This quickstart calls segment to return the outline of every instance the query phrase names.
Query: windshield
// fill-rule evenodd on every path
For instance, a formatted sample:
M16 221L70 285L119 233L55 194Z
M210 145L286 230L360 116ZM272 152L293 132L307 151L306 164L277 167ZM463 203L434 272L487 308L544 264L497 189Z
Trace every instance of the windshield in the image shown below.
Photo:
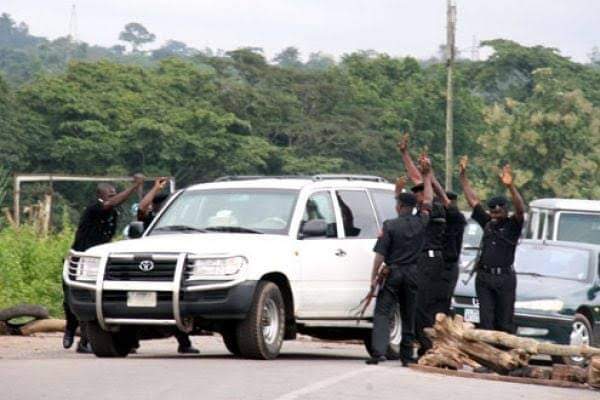
M560 215L558 227L558 240L588 243L595 244L600 244L600 214L594 214L572 213L561 212Z
M216 189L212 190L197 190L184 192L170 205L152 229L149 235L179 232L217 232L250 233L287 234L298 192L294 190L232 189L223 190Z
M515 260L515 269L517 273L539 275L563 279L576 280L587 280L589 272L590 258L590 252L586 250L545 246L540 246L520 245L517 249Z

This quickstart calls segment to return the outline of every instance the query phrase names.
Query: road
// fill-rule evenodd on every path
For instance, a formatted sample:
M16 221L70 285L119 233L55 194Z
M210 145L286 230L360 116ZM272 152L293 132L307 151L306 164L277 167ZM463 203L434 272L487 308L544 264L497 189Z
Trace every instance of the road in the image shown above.
M181 356L176 354L176 342L172 339L144 342L138 354L122 359L101 359L60 349L60 335L48 335L34 338L0 337L0 399L5 400L54 399L59 400L82 399L140 400L167 399L245 400L307 400L360 399L395 400L399 398L436 400L473 399L497 400L502 399L527 399L562 400L571 398L579 400L598 399L599 393L585 390L557 388L453 377L425 373L403 368L396 362L389 362L376 366L366 366L363 361L366 354L360 345L305 341L286 342L281 357L273 361L259 361L239 359L228 354L218 337L194 337L193 341L203 352L198 356Z

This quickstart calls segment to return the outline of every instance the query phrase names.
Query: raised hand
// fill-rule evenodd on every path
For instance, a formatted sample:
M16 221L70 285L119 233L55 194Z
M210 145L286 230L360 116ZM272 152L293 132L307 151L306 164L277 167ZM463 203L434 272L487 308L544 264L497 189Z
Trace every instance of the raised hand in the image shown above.
M166 187L168 183L168 179L165 177L160 177L156 179L154 185L157 189L161 190L165 188Z
M137 174L133 175L133 181L136 186L140 186L143 185L145 178L145 176L141 173L135 173Z
M460 175L464 175L466 172L468 164L468 156L464 155L460 158L459 165L459 171Z
M425 152L420 156L419 161L419 169L421 173L423 176L427 175L432 172L430 171L432 170L431 161Z
M407 133L405 133L397 144L397 147L399 151L403 153L407 151L408 151L409 138L409 134Z
M513 184L513 178L514 178L511 166L507 163L502 169L501 173L499 175L501 182L507 187L511 187Z

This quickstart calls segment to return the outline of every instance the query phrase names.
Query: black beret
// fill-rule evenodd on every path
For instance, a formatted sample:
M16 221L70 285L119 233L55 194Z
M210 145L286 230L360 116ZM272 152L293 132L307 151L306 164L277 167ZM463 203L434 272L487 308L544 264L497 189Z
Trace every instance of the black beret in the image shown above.
M424 191L424 184L422 183L420 183L415 185L411 188L411 192L416 193Z
M414 194L405 192L399 194L396 198L397 202L402 206L409 207L415 207L417 204L417 200Z
M446 195L449 200L457 200L458 196L455 192L449 191L448 192L447 190Z
M489 209L493 209L497 207L505 207L508 205L508 201L506 197L502 196L497 196L488 200L487 204L489 208Z

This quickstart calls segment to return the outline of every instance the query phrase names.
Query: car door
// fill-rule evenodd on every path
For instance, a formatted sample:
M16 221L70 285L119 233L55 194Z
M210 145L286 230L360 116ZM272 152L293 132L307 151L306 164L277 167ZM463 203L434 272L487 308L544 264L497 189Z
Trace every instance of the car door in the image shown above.
M338 247L344 252L342 264L339 277L341 281L338 286L342 288L337 299L336 309L343 318L353 317L353 310L367 293L370 285L370 277L374 255L373 250L379 230L379 225L369 193L364 189L336 189L335 194L335 199L337 203L342 223L340 227L341 239Z
M339 224L331 190L319 190L309 195L304 207L304 212L298 230L297 249L300 262L301 278L297 285L299 292L296 311L299 318L335 318L340 316L339 305L345 295L340 273L344 266L344 253L340 248L340 242L338 228ZM328 233L321 237L301 237L300 232L304 223L312 219L322 219L326 221L328 226Z

